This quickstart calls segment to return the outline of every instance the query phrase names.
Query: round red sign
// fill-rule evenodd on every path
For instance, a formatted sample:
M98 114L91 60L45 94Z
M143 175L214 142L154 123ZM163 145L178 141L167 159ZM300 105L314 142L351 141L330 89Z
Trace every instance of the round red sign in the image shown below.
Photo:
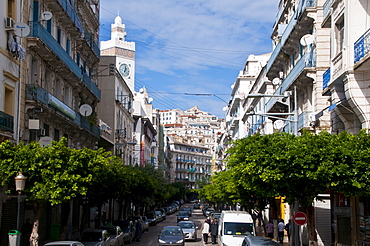
M297 212L296 214L295 212L294 219L293 217L295 223L300 226L306 224L307 220L307 217L305 213L301 212Z

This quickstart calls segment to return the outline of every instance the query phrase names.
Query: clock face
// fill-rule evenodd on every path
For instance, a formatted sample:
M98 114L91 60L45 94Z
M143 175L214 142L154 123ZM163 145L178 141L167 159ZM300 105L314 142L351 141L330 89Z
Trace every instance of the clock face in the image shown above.
M130 68L128 64L124 63L122 63L119 68L119 71L123 77L128 77L130 73Z

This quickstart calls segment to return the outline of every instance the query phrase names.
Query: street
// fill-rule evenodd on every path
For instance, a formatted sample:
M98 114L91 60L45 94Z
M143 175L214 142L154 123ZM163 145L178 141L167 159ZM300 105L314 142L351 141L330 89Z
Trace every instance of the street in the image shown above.
M157 241L158 235L164 226L173 225L177 225L176 216L178 212L176 212L171 215L167 215L167 219L159 223L155 226L150 226L150 227L149 231L144 233L140 242L134 242L130 245L137 246L153 246L157 245ZM195 209L197 210L193 210L193 212L191 219L196 225L198 228L198 232L197 234L198 238L196 242L190 241L186 241L186 245L189 246L202 246L204 245L201 239L201 232L200 234L201 224L205 218L200 209ZM189 203L183 205L182 208L185 207L190 207L193 209L193 205Z

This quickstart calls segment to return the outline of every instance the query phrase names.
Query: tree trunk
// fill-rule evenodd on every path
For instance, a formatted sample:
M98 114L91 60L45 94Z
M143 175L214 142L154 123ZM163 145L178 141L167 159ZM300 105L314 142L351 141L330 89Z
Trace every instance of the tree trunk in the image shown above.
M315 214L314 208L312 205L308 205L310 206L305 207L305 211L307 216L307 225L308 233L309 245L312 246L317 246L318 244L317 235L315 225L315 219L314 212Z
M61 204L61 228L59 238L59 240L66 240L67 229L67 225L69 218L71 208L70 207L70 202L65 202Z
M36 201L33 202L34 216L34 222L32 232L30 238L30 246L38 246L39 234L38 234L40 219L40 215L44 204Z

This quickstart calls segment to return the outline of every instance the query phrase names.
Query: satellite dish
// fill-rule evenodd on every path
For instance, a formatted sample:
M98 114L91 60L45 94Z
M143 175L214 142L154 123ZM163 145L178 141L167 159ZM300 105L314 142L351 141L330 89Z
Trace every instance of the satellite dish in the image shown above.
M51 146L52 140L52 138L47 136L45 137L40 138L39 142L42 148L43 147Z
M227 111L228 109L228 107L226 106L222 108L223 111Z
M79 109L80 114L84 116L90 116L92 113L92 108L91 106L87 104L83 104Z
M139 93L144 93L144 89L142 88L140 88L139 91Z
M306 46L312 44L314 42L314 38L313 35L309 34L304 35L300 40L300 44L303 46Z
M52 13L50 11L46 11L42 13L41 18L46 21L51 19L52 17Z
M277 77L273 79L272 82L273 85L280 85L281 81L281 79Z
M132 113L130 114L134 113L135 110L132 108L130 108L129 111L129 113Z
M21 22L17 22L16 24L15 22L14 28L14 32L17 36L21 37L25 37L29 35L30 31L30 27L25 23Z
M276 120L273 124L274 128L278 130L282 129L282 128L284 125L284 121L282 120Z
M153 100L154 99L150 97L148 100L148 101L150 104Z

